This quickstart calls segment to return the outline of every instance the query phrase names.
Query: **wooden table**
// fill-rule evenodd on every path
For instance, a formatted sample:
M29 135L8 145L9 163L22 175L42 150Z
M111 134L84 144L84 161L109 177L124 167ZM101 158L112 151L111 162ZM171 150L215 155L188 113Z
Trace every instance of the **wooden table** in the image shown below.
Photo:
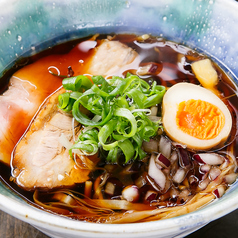
M238 238L238 210L237 210L211 223L194 233L185 238ZM0 238L48 238L48 237L30 225L19 220L1 211L0 212Z
M15 218L1 211L0 212L0 238L47 238L49 237L43 234L43 233L39 231L35 228L30 225Z

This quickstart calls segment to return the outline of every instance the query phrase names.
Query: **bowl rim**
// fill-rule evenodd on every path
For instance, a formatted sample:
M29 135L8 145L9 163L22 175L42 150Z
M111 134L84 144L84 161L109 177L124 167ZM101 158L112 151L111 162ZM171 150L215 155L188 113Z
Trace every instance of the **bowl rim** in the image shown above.
M238 196L238 189L235 189L229 193L229 197L227 193L221 198L214 201L200 209L180 216L162 220L141 223L115 224L104 224L92 223L70 219L65 217L49 213L26 203L0 194L0 209L5 212L17 218L34 226L52 231L70 234L77 234L80 232L86 234L97 233L98 236L115 235L115 237L119 237L120 235L129 234L133 235L137 234L138 237L143 237L147 235L155 234L159 232L159 234L168 234L168 228L170 232L185 232L189 229L197 229L202 226L231 212L238 208L237 198Z
M160 232L165 234L168 229L175 230L182 232L190 228L195 228L199 225L202 226L229 213L238 208L237 197L238 199L238 188L236 188L232 191L228 191L229 193L224 195L222 198L215 201L196 211L180 216L168 219L148 222L144 223L120 224L99 224L82 222L45 212L16 198L8 197L0 193L0 209L5 212L23 221L38 227L54 230L58 232L72 232L76 234L78 231L88 234L94 232L105 237L105 234L110 235L113 233L115 235L132 234L137 233L138 237L145 236L145 235ZM232 8L237 8L237 2L233 0L230 0L225 3ZM185 220L186 225L181 228L180 226ZM217 0L217 3L221 4L223 0ZM233 188L234 184L230 187ZM238 84L236 81L236 87Z

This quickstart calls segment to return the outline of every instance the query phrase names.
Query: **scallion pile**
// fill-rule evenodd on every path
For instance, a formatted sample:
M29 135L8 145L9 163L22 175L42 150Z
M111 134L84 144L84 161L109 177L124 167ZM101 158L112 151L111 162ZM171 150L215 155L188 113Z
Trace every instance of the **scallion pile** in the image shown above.
M149 108L161 103L166 88L158 84L154 81L150 86L147 82L135 75L128 74L125 78L114 76L107 80L101 76L92 76L91 80L87 77L83 75L63 79L63 87L67 91L59 96L59 108L66 112L71 112L74 118L85 127L77 140L70 150L70 155L76 148L84 153L92 155L103 149L107 162L116 163L119 155L123 153L126 164L133 159L140 159L144 158L146 154L142 149L142 141L149 141L151 137L155 136L158 129L161 125L160 121L152 122L149 118L150 110Z

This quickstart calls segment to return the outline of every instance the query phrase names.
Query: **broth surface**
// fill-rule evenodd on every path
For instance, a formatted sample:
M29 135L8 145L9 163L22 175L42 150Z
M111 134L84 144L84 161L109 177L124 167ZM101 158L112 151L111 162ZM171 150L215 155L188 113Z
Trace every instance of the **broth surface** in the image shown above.
M133 163L125 164L119 160L118 164L109 164L103 159L97 164L97 168L89 174L93 186L90 192L90 199L102 198L113 201L122 200L122 193L125 188L132 184L139 188L139 198L134 204L138 204L127 210L141 210L137 207L142 206L144 210L163 209L185 205L191 201L196 194L203 190L200 185L208 176L208 172L201 171L201 163L193 159L189 162L189 166L181 165L183 158L171 163L170 170L163 170L170 181L180 167L186 167L186 177L180 182L174 182L170 184L166 184L164 189L160 189L148 176L149 158L151 153L147 152L148 156L140 161L138 160ZM118 76L126 77L126 73L137 74L139 67L151 66L149 71L138 76L150 84L154 81L168 88L180 82L185 82L200 85L200 83L192 72L191 63L208 57L176 43L153 37L143 40L139 37L134 35L116 35L108 38L115 41L119 41L135 50L139 54L139 59L128 65ZM87 68L94 54L94 48L106 36L101 36L91 42L83 40L66 43L52 48L29 58L21 60L27 65L15 67L1 79L1 92L7 90L9 75L13 75L22 80L27 80L31 84L36 85L36 92L44 94L42 101L62 85L62 78L49 73L49 69L56 74L55 67L59 70L61 75L68 75L68 67L72 68L74 76L87 73ZM77 184L71 188L61 188L52 190L38 189L34 191L28 191L16 185L12 177L10 164L2 163L0 167L1 179L11 188L30 203L42 209L42 204L47 204L44 208L51 212L61 214L76 219L97 222L113 222L114 220L109 218L113 211L105 211L105 216L101 212L94 211L81 215L74 206L78 198L82 202L85 196L86 183ZM213 63L219 79L217 86L221 99L227 106L232 115L233 123L230 137L224 147L214 152L219 153L232 160L228 155L231 151L235 161L231 162L232 171L236 172L236 162L238 154L237 123L238 104L237 89L233 82L217 64ZM31 119L25 115L18 115L24 123L14 136L12 143L7 140L1 142L0 148L6 148L7 153L11 154L15 146L27 128ZM151 139L159 142L162 137L171 143L173 153L175 151L180 155L187 152L190 159L193 155L200 152L191 150L184 150L171 141L165 133ZM50 208L50 202L63 201L62 197L69 198L66 196L72 197L72 206L57 204L54 208ZM148 221L161 218L160 214L154 217L146 217L138 221ZM128 222L121 219L123 209L114 208L114 211L119 212L119 216L122 222ZM222 180L218 183L227 189L231 185ZM87 200L91 207L102 205L93 200L92 204ZM219 198L219 193L213 188L213 195ZM101 188L100 195L96 195L98 186ZM145 198L149 190L151 192L150 197ZM110 193L110 186L113 186L114 191ZM219 168L212 164L211 168ZM158 116L161 116L160 106ZM97 185L105 182L105 185ZM169 214L164 216L170 218Z

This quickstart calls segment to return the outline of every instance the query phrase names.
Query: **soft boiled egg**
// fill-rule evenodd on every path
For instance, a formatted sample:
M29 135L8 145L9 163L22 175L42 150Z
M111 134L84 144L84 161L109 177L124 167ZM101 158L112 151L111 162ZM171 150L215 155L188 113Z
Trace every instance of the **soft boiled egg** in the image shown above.
M170 138L175 141L185 145L189 148L200 150L208 150L214 147L222 145L227 139L230 133L232 125L232 118L229 110L222 100L209 90L197 85L190 83L178 83L168 89L164 96L162 107L162 120L165 131Z

